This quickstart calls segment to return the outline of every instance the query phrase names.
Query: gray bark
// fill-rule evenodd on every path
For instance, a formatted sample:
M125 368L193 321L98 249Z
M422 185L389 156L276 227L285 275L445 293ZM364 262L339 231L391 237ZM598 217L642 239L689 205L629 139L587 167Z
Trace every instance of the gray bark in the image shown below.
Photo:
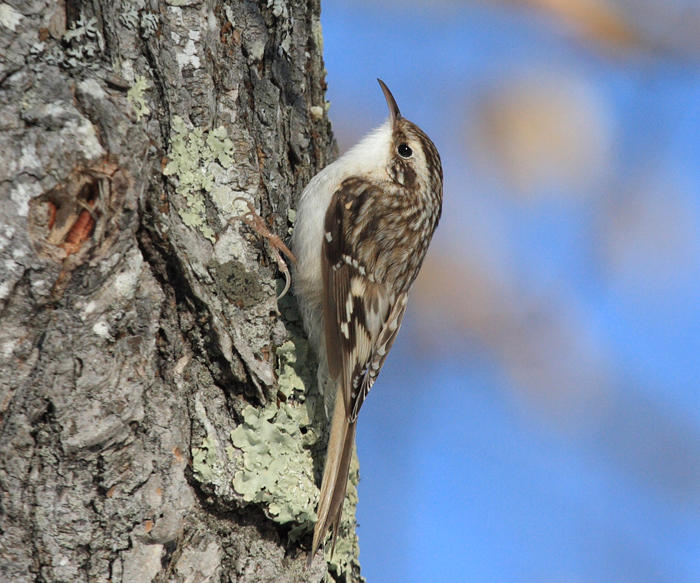
M307 571L305 566L324 445L324 410L313 382L315 365L300 331L293 298L276 301L283 282L271 246L240 218L250 201L271 230L286 239L293 222L293 202L307 180L335 154L326 109L318 1L282 0L227 2L216 0L14 0L0 3L0 326L0 580L17 582L148 581L321 581L327 570L337 580L360 581L352 503L332 563L317 558Z

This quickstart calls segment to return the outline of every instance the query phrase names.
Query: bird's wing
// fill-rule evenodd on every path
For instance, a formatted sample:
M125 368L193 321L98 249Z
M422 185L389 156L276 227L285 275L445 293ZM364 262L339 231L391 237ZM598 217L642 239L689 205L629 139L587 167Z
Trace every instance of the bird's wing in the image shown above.
M355 379L353 379L353 389L351 399L352 406L350 416L352 421L356 420L362 405L379 373L399 331L406 308L408 297L406 293L401 293L396 299L375 343L364 373L360 380L358 389L355 389Z
M371 213L372 198L381 194L381 186L366 180L354 178L343 182L334 194L326 214L322 258L324 278L324 322L327 357L331 376L342 383L347 418L354 422L361 406L379 372L399 328L405 310L407 297L405 293L395 294L390 286L373 280L370 265L362 265L357 258L368 255L360 253L362 244L377 244L363 237L362 224L365 216Z

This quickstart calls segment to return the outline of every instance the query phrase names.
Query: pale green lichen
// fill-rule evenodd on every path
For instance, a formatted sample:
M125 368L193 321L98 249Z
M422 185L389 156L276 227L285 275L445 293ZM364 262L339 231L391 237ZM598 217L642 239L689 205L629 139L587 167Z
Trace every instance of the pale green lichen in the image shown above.
M140 121L142 117L146 116L150 114L150 109L147 104L144 95L149 86L147 79L142 76L137 76L134 85L127 91L127 99L134 111L136 116L136 120Z
M294 367L299 364L298 357L304 350L301 343L299 353L294 342L288 341L277 349L279 390L285 401L278 404L273 402L262 409L247 406L243 412L243 421L231 434L232 444L242 452L242 461L233 479L233 487L246 501L263 504L270 518L280 523L296 522L307 526L315 520L315 501L317 490L314 483L312 457L309 449L319 439L313 429L309 411L313 409L313 402L307 402L306 391L308 380L303 378Z
M246 502L259 505L270 519L280 524L290 524L289 539L293 541L309 533L316 521L315 511L318 493L314 478L312 451L317 453L322 433L316 430L326 422L322 398L309 388L315 384L314 360L310 357L308 343L292 333L292 338L277 349L278 399L262 408L247 406L241 412L242 422L230 432L231 445L224 445L217 438L216 431L200 401L195 400L195 413L205 433L198 446L192 448L192 465L194 478L218 492L227 492L227 484ZM355 514L357 499L358 468L357 457L353 455L342 519L332 558L330 540L326 545L326 557L331 580L358 580L359 570Z
M289 340L277 348L276 354L278 359L278 384L280 392L287 398L295 396L298 399L305 399L306 390L309 382L309 371L302 377L299 369L305 366L308 354L308 344L304 342Z
M67 57L65 64L74 66L82 62L89 61L95 58L99 53L103 52L104 46L104 42L95 17L86 18L81 14L77 21L71 24L69 28L62 37L62 41L64 45L64 51Z
M61 38L61 44L49 43L43 41L32 43L29 50L29 55L34 58L41 58L49 64L61 66L67 68L74 68L97 67L99 54L104 53L105 45L96 17L87 18L81 14L78 19L71 23Z
M209 419L205 407L197 397L195 401L195 411L197 419L206 433L199 446L191 448L193 475L198 481L204 484L211 484L217 487L228 480L228 459L224 452L219 452L219 443L216 437L216 430Z
M300 428L309 425L305 405L281 403L279 407L273 403L261 410L248 406L243 413L245 421L230 433L233 444L243 452L242 463L233 480L234 489L248 502L263 503L270 517L280 523L296 522L305 523L313 521L316 489L311 471L313 464L308 449L304 448L307 435L301 433Z
M316 429L326 422L322 398L315 393L309 393L308 388L316 382L307 341L294 336L277 349L278 366L277 371L280 403L272 403L261 409L246 407L243 412L243 421L230 435L235 448L228 451L230 458L238 460L238 468L233 480L234 490L249 502L261 504L270 518L279 523L296 523L289 533L291 541L309 532L316 520L315 510L318 492L314 479L311 449L317 449L321 436ZM326 556L330 571L337 580L349 579L347 573L359 574L358 552L355 513L359 475L357 457L353 455L342 519L333 557L330 556L331 543L326 545Z
M173 118L171 146L168 163L163 171L165 175L175 177L176 192L184 198L185 206L178 206L178 214L187 226L197 229L210 241L215 242L214 230L206 223L206 211L204 193L210 193L215 186L214 174L217 166L226 170L233 165L233 143L228 136L225 128L220 126L207 132L199 128L190 129L178 115Z
M202 440L202 445L198 448L192 448L192 466L195 477L199 482L206 483L210 483L215 480L216 474L216 467L218 463L216 452L216 442L212 437L208 436Z

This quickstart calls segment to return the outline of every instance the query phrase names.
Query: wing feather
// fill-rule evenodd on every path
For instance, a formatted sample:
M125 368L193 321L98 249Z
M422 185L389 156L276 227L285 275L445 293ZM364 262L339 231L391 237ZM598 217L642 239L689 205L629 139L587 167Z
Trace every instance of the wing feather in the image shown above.
M358 391L353 394L350 421L356 421L360 409L375 381L399 331L407 305L407 293L402 293L397 299L377 338L375 345L361 381Z
M347 416L350 421L354 421L365 398L375 380L398 331L406 306L406 294L402 293L396 298L390 286L371 279L371 266L362 265L357 258L362 256L361 249L364 239L357 236L358 225L372 200L371 196L379 187L365 181L352 180L343 183L334 194L325 217L325 228L322 258L324 281L324 323L326 350L330 375L341 382Z

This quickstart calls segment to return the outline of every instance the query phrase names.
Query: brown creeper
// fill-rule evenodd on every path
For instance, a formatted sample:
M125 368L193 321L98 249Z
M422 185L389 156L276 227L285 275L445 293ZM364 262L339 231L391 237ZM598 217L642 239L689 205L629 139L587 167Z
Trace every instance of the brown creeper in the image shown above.
M339 159L322 170L310 181L300 198L292 244L297 260L294 286L306 330L323 366L327 364L329 377L336 386L336 395L310 561L319 547L330 526L335 540L342 512L358 413L382 366L398 332L406 308L408 291L417 275L441 213L442 197L442 168L438 151L427 135L414 124L402 117L392 94L382 81L378 79L388 105L391 118Z

